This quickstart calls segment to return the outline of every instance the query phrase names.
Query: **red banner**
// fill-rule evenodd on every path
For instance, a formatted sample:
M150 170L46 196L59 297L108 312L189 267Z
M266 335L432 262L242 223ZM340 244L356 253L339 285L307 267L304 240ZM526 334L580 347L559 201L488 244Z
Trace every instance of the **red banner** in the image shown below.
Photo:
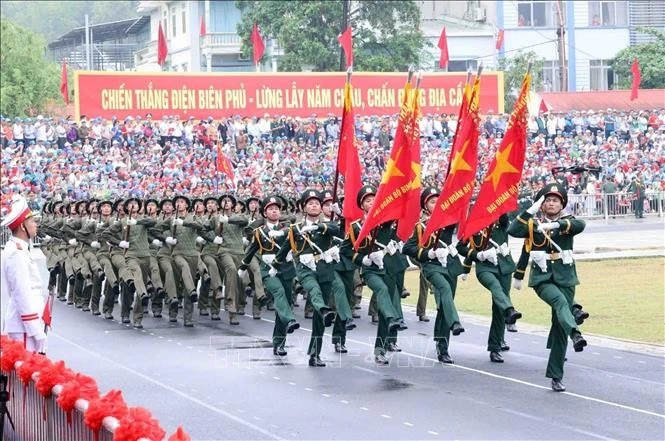
M340 116L343 103L346 73L176 73L102 72L82 71L75 73L76 119L81 116L111 118L152 114L153 118L160 118L165 115L177 115L182 119L192 116L196 118L212 117L216 119L238 115L245 116L280 115L306 117L316 114L318 118L325 118L330 113ZM399 113L406 73L353 73L353 93L354 111L359 115L391 115ZM420 102L422 114L456 113L461 103L467 73L425 73L421 85L423 91ZM483 83L481 93L481 114L490 109L503 113L503 72L483 72Z

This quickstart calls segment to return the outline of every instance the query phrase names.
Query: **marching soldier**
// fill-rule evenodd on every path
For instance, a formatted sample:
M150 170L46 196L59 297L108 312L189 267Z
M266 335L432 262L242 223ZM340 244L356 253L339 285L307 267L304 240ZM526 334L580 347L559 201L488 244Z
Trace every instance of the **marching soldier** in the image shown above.
M526 250L530 252L531 262L529 284L541 299L551 306L555 319L550 330L551 340L551 349L546 373L546 377L551 379L551 388L558 393L566 390L562 382L568 336L572 340L575 352L581 352L587 344L579 329L572 311L574 303L575 288L579 283L573 257L573 238L585 229L585 222L570 216L565 216L561 214L568 201L567 193L560 184L552 183L545 186L538 194L533 205L518 215L508 228L508 233L515 237L526 238Z
M83 305L82 310L85 312L92 310L93 315L100 315L99 306L99 301L101 294L102 283L104 276L104 271L99 263L96 254L97 249L101 246L97 239L96 229L97 223L96 215L98 200L91 199L87 204L86 210L88 214L87 218L82 219L82 224L80 229L76 232L75 237L81 244L81 256L83 260L88 267L92 275L92 283L86 286L83 292Z
M266 305L269 299L265 294L263 285L258 257L255 257L250 263L248 269L250 277L250 284L253 288L253 301L252 307L253 319L258 320L261 318L261 308ZM248 219L248 225L245 229L245 237L243 237L243 244L245 248L249 245L253 231L263 223L263 219L259 215L261 201L256 197L251 196L245 202L247 209L245 215Z
M97 208L99 216L95 230L99 238L97 243L91 242L91 247L97 249L96 257L98 262L103 269L106 282L104 292L104 298L102 306L102 312L105 319L113 320L113 311L115 300L120 295L120 288L118 274L112 263L110 253L111 245L101 240L101 233L108 228L114 221L112 216L113 212L113 202L107 200L99 202ZM92 306L100 300L94 298L91 301Z
M224 291L221 267L218 257L219 251L219 246L223 243L222 232L222 224L218 210L218 200L214 197L207 197L204 201L208 215L205 223L207 230L204 236L206 243L202 246L201 253L201 259L206 266L206 270L210 279L209 288L212 292L209 302L211 320L215 321L220 320L221 300L224 296ZM206 316L208 311L203 311L199 300L199 307L200 315Z
M166 236L172 229L171 225L174 215L174 208L173 201L167 198L160 201L159 206L161 213L158 224L148 230L152 245L157 249L156 258L164 288L169 316L169 322L176 323L179 304L178 295L178 291L172 256L172 246L165 244ZM162 301L159 301L156 307L153 302L153 314L161 318L162 311Z
M247 279L249 265L256 255L259 255L263 286L266 291L273 297L276 315L272 339L274 355L282 357L288 354L285 349L286 335L292 333L301 326L296 321L290 304L286 286L290 287L291 279L294 275L294 268L286 252L283 261L277 261L277 254L283 250L288 250L287 236L283 225L279 223L281 208L281 201L275 196L267 196L261 205L261 212L265 219L265 223L254 230L251 241L240 264L237 275L242 279Z
M163 301L166 296L166 293L157 257L159 249L154 242L154 231L161 222L159 218L159 202L154 199L147 199L143 205L146 217L151 219L155 224L147 228L150 258L150 279L153 286L150 300L152 313L154 318L162 318ZM144 316L148 311L144 309Z
M421 266L421 271L432 287L437 308L437 312L434 327L434 340L436 344L438 362L449 364L455 363L449 353L449 347L450 333L457 336L464 332L454 302L458 276L464 272L458 256L458 249L452 246L452 242L455 225L440 229L433 233L425 244L420 242L428 219L434 209L439 192L437 189L429 187L422 190L420 204L425 216L416 226L414 233L404 246L403 251Z

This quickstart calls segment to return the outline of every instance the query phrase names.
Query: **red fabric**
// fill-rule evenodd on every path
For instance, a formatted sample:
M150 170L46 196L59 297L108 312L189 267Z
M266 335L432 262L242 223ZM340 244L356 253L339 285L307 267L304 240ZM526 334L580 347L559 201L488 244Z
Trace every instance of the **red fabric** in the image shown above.
M124 417L119 422L119 426L114 433L113 441L135 441L142 437L153 440L161 440L165 437L166 433L160 426L158 421L152 417L151 413L146 409L138 407L132 407Z
M503 46L504 42L504 31L503 29L499 29L497 33L495 46L496 50L500 50Z
M258 25L254 23L251 36L251 40L253 47L253 60L255 65L258 64L264 53L265 49L265 45L261 36L259 32Z
M42 313L42 319L46 325L50 327L51 325L52 320L51 309L51 299L50 295L45 304L44 309Z
M70 102L69 97L68 85L67 66L65 61L63 59L62 65L61 76L60 91L64 101L67 106Z
M168 439L168 441L191 441L191 437L187 434L181 426L179 426L174 434L171 435Z
M94 379L86 375L77 373L65 383L61 385L64 387L58 396L57 401L58 405L66 412L72 411L75 405L76 399L84 399L90 401L99 397L99 391L96 383Z
M217 144L217 158L216 167L217 171L225 174L232 182L235 178L232 166L229 160L223 153L220 146Z
M36 387L39 393L46 398L51 396L53 387L58 384L64 384L76 374L70 369L66 367L64 361L59 361L45 367L40 370L40 374L36 383Z
M464 114L459 131L459 136L455 137L450 159L450 170L421 239L424 244L434 232L444 227L458 223L463 223L467 215L469 203L473 193L478 162L478 146L479 128L478 107L480 87L480 79L476 78L467 109L460 112Z
M87 426L95 432L101 429L104 417L110 416L120 420L126 417L129 410L120 390L115 389L98 398L91 400L84 416L84 421Z
M3 336L1 347L0 360L0 368L3 372L10 373L14 368L15 362L26 357L26 351L22 342L10 339L7 337Z
M23 383L27 385L31 381L33 373L41 370L50 366L53 363L44 355L36 353L28 353L20 367L17 370L17 374Z
M412 184L411 174L412 170L411 145L414 128L417 128L417 122L413 119L412 96L412 84L407 83L404 90L404 98L402 103L397 127L390 156L375 198L375 202L368 213L354 245L357 248L365 237L376 227L391 220L401 219L404 215L406 207L406 193ZM355 199L355 195L348 195L344 198L351 197Z
M353 59L352 36L352 28L349 26L343 33L338 36L338 41L340 45L344 51L346 62L346 68L353 66Z
M448 64L449 60L449 54L447 41L446 30L444 26L438 42L438 46L441 51L439 63L439 68L446 68Z
M158 35L157 54L157 62L160 66L164 64L166 60L168 53L168 49L166 39L162 25L161 20L159 23Z
M205 37L207 33L206 28L205 21L205 17L203 16L201 17L200 26L200 35L201 37Z
M360 164L354 125L355 118L354 115L352 97L352 87L348 82L345 86L345 94L340 133L340 140L337 161L337 172L344 177L344 192L345 196L342 209L342 214L346 220L346 229L350 228L351 223L359 219L363 216L363 211L357 206L355 197L362 186L362 169Z
M633 76L631 88L631 92L630 99L632 101L638 98L638 90L640 85L641 79L641 75L640 70L639 63L636 57L633 62L631 67L631 71Z
M489 168L467 222L460 230L463 238L468 238L497 220L501 215L517 209L517 200L526 151L527 139L527 103L531 79L531 75L526 75L523 82L522 87L509 121L507 130L497 153Z

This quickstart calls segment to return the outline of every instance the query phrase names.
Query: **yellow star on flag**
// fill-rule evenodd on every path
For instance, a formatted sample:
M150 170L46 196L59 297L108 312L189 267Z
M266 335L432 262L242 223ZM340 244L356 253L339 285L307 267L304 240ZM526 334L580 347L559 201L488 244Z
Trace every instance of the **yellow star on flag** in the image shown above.
M389 179L393 177L404 177L405 175L397 166L395 160L391 157L388 161L386 171L382 177L381 184L387 183ZM400 148L395 156L397 158L399 158L401 154L403 148L401 146Z
M496 159L495 167L491 174L486 177L485 181L489 181L491 179L495 191L501 178L504 173L520 173L520 170L516 169L509 160L510 155L513 145L512 141L504 150L497 152Z
M410 183L410 189L417 189L421 187L421 166L418 162L412 161L411 163L411 167L413 175L413 178Z
M467 139L464 143L461 150L456 152L454 159L453 159L451 168L449 174L452 175L458 171L471 171L472 169L470 165L464 160L464 155L469 144L470 140Z

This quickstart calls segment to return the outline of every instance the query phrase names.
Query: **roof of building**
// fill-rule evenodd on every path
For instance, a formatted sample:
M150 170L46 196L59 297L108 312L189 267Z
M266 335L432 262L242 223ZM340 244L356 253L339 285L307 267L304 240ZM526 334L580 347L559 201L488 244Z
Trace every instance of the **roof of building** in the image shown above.
M150 22L150 16L141 16L141 17L104 23L95 24L88 26L92 31L92 36L96 42L121 38L127 35L138 33L144 26ZM65 46L69 46L75 44L80 44L85 38L85 26L73 29L60 37L56 40L48 44L49 49L54 49Z
M640 89L638 93L638 98L632 101L630 99L631 90L620 90L589 92L564 92L542 93L542 98L550 109L555 112L564 112L572 110L591 109L599 111L605 110L609 108L617 110L626 111L650 109L659 109L665 107L665 89Z

